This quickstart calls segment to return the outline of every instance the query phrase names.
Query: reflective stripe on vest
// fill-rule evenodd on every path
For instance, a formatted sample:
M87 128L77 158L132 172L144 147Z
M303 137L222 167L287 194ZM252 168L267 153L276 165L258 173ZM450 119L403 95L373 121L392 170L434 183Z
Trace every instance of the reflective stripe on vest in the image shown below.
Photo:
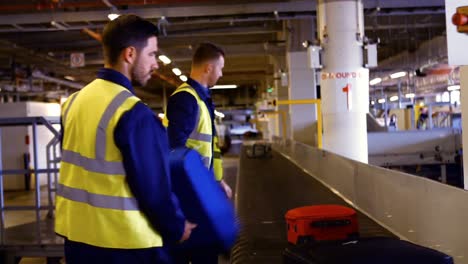
M121 197L110 196L98 194L90 193L85 190L69 187L62 184L58 184L57 189L57 195L58 195L73 201L85 203L95 207L105 208L109 209L126 210L139 210L136 199L135 198Z
M125 172L122 162L109 162L109 161L93 159L85 157L78 153L68 150L62 150L62 161L78 166L83 167L85 170L98 173L109 174L117 174L121 175L126 173Z
M70 101L71 102L67 104L67 107L65 111L64 112L62 119L62 123L64 124L69 111L70 107L73 103L76 98L76 97L78 93L77 91L76 93L72 94L69 99Z
M111 118L115 113L118 108L129 98L133 96L129 91L122 91L114 98L107 108L102 116L98 126L96 138L96 147L95 154L97 160L105 160L106 144L106 130L108 126L109 122Z

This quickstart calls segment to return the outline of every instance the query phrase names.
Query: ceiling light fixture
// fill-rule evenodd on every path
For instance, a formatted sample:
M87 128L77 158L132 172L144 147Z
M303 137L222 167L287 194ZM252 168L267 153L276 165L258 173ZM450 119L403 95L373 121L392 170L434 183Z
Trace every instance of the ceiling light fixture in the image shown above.
M158 58L166 65L171 63L172 62L168 57L164 55L160 55Z
M189 79L184 75L180 75L179 77L181 81L182 80L184 82L185 82Z
M181 70L177 68L173 68L172 71L175 75L180 76L182 74Z
M110 8L110 11L107 17L108 17L109 20L114 20L120 16L120 15L116 6L112 4L109 0L102 0L102 1L106 6Z
M382 104L386 102L386 99L384 98L382 98L378 100L378 103Z
M235 89L239 86L235 85L216 85L210 88L211 89Z
M400 98L397 96L392 96L392 98L391 96L389 100L393 102L394 101L396 101Z
M115 12L112 12L108 14L108 19L112 21L113 20L114 20L120 16L121 15Z
M415 97L415 94L413 93L409 93L405 94L406 99L407 98L411 98L410 99Z
M403 77L407 75L407 73L403 71L401 72L397 72L390 75L391 79L394 79Z
M378 84L382 82L382 79L380 78L376 78L372 79L369 83L370 85L374 85Z

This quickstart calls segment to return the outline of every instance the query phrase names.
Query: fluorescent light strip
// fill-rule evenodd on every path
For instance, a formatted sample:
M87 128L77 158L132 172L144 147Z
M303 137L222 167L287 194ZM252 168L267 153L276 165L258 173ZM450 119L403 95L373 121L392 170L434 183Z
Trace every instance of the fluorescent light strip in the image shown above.
M380 78L376 78L372 79L369 83L371 85L375 85L381 83L382 79Z
M189 79L184 75L180 75L179 78L184 82L185 82Z
M172 71L175 75L180 76L182 74L181 70L177 68L173 68Z
M412 93L405 94L405 97L408 98L414 98L415 96L415 94L413 93Z
M158 58L166 65L171 63L172 62L168 57L164 55L160 55Z
M210 88L211 89L234 89L238 87L237 85L216 85Z
M391 79L401 78L402 77L406 76L407 73L403 71L401 72L397 72L390 75Z
M384 98L382 98L378 100L378 103L382 104L386 102L386 99Z
M390 101L394 102L392 101L396 101L400 98L397 96L392 96L391 98L390 96Z

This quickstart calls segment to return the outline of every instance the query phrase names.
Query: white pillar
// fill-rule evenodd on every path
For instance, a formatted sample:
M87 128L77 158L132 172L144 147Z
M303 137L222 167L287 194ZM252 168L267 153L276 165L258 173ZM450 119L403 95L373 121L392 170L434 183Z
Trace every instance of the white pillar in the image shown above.
M468 189L468 150L468 134L468 66L460 66L460 91L461 93L460 104L462 112L462 143L464 152L463 157L464 183L464 189Z
M321 75L321 92L323 115L323 147L327 150L361 162L367 163L368 159L366 115L368 113L369 97L369 71L363 67L362 39L364 35L363 5L361 0L318 0L318 29L320 41L323 48L323 67Z

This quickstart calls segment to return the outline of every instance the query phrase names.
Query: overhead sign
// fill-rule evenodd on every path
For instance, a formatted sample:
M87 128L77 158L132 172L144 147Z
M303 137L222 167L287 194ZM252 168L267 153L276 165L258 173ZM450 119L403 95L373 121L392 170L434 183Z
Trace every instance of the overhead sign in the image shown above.
M468 54L466 51L468 40L468 0L446 0L445 8L446 12L447 45L448 53L449 64L457 66L458 65L468 65Z
M71 53L70 56L70 66L73 68L80 67L84 67L85 65L85 57L84 53Z
M322 111L325 114L345 112L361 112L368 113L369 95L369 70L364 68L355 71L343 72L321 72L321 79Z

